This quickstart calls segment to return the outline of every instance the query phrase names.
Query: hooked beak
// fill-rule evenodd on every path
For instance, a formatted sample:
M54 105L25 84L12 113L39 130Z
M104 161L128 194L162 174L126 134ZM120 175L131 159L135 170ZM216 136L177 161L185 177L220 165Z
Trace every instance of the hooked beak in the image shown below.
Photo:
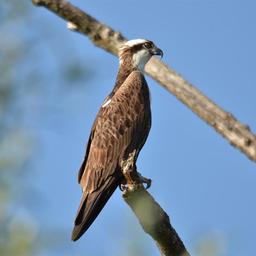
M156 47L155 46L152 50L151 48L151 54L153 55L157 55L161 56L162 59L163 55L163 51L160 49Z

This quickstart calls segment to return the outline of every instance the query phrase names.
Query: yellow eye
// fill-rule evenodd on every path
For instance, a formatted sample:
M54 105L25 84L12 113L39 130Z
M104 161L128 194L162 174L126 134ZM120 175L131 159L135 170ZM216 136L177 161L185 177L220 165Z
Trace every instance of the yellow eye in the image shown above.
M146 42L143 44L145 48L149 49L153 47L153 44L150 42Z

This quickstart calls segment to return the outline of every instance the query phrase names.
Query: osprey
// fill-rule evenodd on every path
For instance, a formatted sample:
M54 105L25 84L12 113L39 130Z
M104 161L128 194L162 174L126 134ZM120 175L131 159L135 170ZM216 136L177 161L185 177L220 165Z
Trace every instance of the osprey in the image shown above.
M138 155L146 140L151 126L151 116L149 88L142 72L145 65L153 55L159 55L163 56L163 52L155 46L153 42L143 39L129 40L120 48L119 55L120 65L114 88L104 101L98 113L93 125L87 146L86 153L78 175L78 181L82 188L82 197L81 201L74 224L75 224L72 234L72 240L74 241L80 238L90 226L98 215L117 187L121 185L124 179L122 172L122 162L132 156L133 168L136 168L136 162Z

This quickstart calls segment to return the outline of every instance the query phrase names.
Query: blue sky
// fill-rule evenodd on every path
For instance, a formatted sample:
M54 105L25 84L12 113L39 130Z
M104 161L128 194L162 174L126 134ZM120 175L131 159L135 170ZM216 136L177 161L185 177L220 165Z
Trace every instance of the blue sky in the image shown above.
M77 181L77 171L83 158L85 146L93 120L104 98L110 91L114 83L118 65L117 58L92 45L87 38L67 30L65 22L42 8L34 8L30 24L31 34L40 35L40 42L34 48L32 54L38 60L35 69L43 68L48 81L36 102L27 99L28 116L26 122L27 128L35 134L37 142L31 165L34 173L31 179L43 197L43 201L39 205L34 217L40 225L61 227L63 233L61 237L64 247L61 251L56 250L50 255L92 255L139 255L138 250L148 255L158 255L155 246L149 237L143 233L136 219L121 197L121 192L117 190L89 231L76 243L70 242L70 234L81 194ZM151 79L146 77L151 90L153 124L149 138L139 158L138 167L141 173L154 181L149 191L170 216L171 221L189 251L195 255L201 244L213 243L217 248L217 253L208 255L253 255L256 232L255 218L256 214L256 173L255 164L234 148L175 98ZM72 1L94 17L121 32L129 39L140 38L150 38L164 53L163 61L172 67L219 105L232 113L241 121L256 131L255 72L256 46L255 15L256 3L252 1L189 0L127 1L80 1ZM59 64L71 62L74 55L83 61L85 71L89 70L91 74L88 79L79 82L79 86L68 86L66 82L66 90L61 90L57 73ZM132 247L135 253L128 254L124 252ZM28 58L28 67L32 66L33 60Z

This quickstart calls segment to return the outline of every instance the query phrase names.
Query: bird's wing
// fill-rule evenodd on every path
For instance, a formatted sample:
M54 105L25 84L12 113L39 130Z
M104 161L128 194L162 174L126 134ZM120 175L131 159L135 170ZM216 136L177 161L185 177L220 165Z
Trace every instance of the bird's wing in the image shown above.
M78 174L78 183L80 183L81 179L85 169L85 167L89 153L92 139L93 137L93 132L94 128L93 127L87 143L85 156L81 166L80 167Z
M78 212L72 239L76 240L88 229L120 182L122 175L119 166L120 161L122 160L128 149L139 147L138 151L142 146L140 141L144 141L143 136L145 113L145 106L140 86L145 80L140 72L132 72L122 85L120 89L116 92L108 103L103 104L95 120L87 147L85 159L79 171L79 179L83 192L83 197ZM133 140L139 141L139 144ZM148 132L147 130L146 137Z
M149 102L144 103L141 95L141 93L146 94L150 92L141 92L141 86L136 84L147 83L141 73L137 71L133 71L128 77L120 88L111 99L107 98L100 109L94 122L88 142L85 157L79 171L78 180L84 190L93 191L100 187L106 178L112 175L117 165L124 155L126 150L129 146L140 150L144 143L148 134L150 124L145 123L145 119L151 119L150 113L147 112L150 110ZM128 154L134 149L130 148ZM148 94L145 98L149 98ZM146 112L144 108L148 108Z

